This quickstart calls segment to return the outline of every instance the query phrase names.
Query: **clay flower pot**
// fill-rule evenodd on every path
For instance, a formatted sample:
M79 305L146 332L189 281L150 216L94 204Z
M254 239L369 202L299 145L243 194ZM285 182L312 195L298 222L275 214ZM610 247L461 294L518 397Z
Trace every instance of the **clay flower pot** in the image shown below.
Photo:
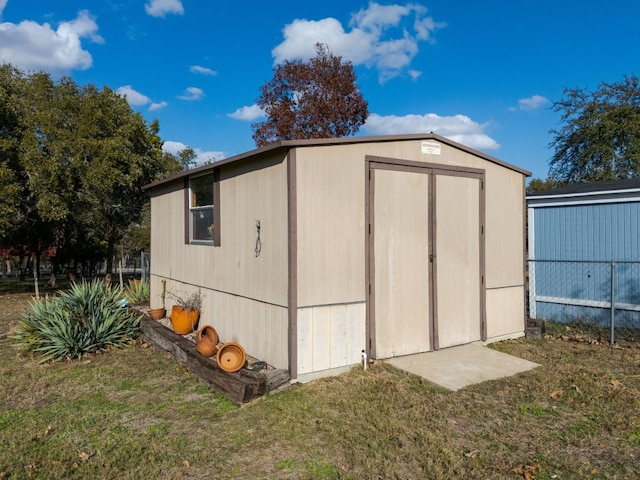
M156 308L154 309L150 309L147 311L147 315L152 319L154 320L158 320L164 318L166 314L166 309L164 308Z
M211 357L217 353L218 349L217 345L219 340L217 332L211 325L205 325L200 328L196 334L196 347L199 353L206 357Z
M199 312L195 310L188 310L176 305L172 306L171 321L174 332L181 335L189 334L194 331L199 317Z
M246 361L246 353L244 349L240 344L233 342L229 342L222 345L218 350L216 358L218 365L223 371L231 373L236 372L242 368Z

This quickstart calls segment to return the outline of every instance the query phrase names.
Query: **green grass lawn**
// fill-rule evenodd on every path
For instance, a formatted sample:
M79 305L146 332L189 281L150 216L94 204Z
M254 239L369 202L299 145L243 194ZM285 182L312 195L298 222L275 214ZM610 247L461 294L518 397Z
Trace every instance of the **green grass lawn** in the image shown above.
M540 341L518 340L503 342L492 348L540 363L541 367L514 377L486 382L453 393L379 362L364 372L358 366L347 374L292 387L239 408L208 388L167 355L140 341L127 348L86 356L78 361L38 365L38 359L13 348L10 336L30 295L4 291L0 296L0 479L255 479L498 479L531 478L542 479L603 478L630 479L640 477L640 344L609 345L580 343L553 337Z

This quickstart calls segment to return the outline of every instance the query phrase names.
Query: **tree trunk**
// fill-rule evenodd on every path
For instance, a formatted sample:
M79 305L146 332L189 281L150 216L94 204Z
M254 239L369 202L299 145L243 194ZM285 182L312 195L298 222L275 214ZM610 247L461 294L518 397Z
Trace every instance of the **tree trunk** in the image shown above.
M107 255L106 274L111 274L113 271L113 261L115 246L115 230L113 226L109 225L107 229Z
M40 278L40 274L41 258L41 254L39 250L37 250L35 254L34 275L34 276L39 282Z

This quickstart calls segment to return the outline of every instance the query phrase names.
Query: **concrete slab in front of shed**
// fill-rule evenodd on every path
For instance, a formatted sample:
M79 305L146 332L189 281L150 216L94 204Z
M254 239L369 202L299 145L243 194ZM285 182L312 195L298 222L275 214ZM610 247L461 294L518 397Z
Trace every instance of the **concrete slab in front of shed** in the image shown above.
M538 364L491 349L479 344L469 344L429 352L392 358L385 361L395 367L422 377L429 381L446 388L455 391L467 386L485 381L511 376L535 368Z

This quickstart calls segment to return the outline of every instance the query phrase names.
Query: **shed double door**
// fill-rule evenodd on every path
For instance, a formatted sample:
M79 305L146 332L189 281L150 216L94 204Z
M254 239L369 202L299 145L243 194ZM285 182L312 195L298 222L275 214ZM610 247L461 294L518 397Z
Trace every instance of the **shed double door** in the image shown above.
M483 182L481 173L445 169L369 162L369 215L370 227L369 250L369 314L370 354L375 358L388 358L474 342L483 338L484 322L482 264L482 228Z

